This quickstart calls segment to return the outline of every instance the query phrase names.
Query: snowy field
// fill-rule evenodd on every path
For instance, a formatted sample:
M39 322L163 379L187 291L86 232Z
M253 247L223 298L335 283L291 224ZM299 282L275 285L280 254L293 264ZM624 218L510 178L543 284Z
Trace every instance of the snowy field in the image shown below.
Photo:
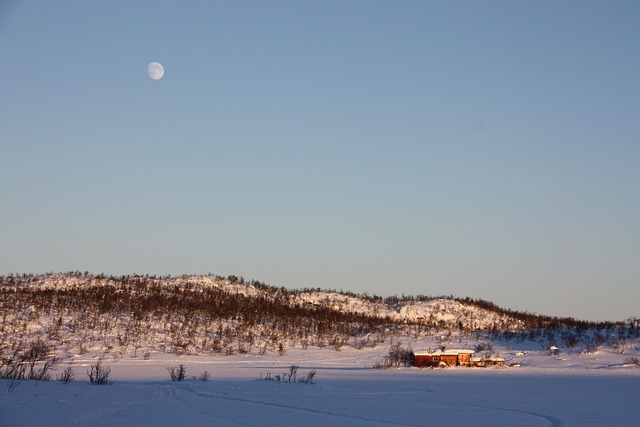
M625 355L609 352L550 355L548 351L504 351L508 363L519 363L521 367L421 369L407 367L384 370L370 368L385 350L357 351L348 349L338 352L327 348L290 351L285 355L203 356L178 357L170 354L155 354L148 360L125 358L118 360L104 359L104 365L112 368L109 385L90 385L85 370L97 361L89 356L77 356L72 363L76 378L72 383L23 381L12 390L0 383L0 426L203 426L412 426L455 425L493 426L499 425L548 426L640 426L640 369L622 363ZM298 378L304 377L311 369L316 371L315 384L258 381L256 378L287 374L291 365L299 365ZM167 369L180 364L187 368L187 381L171 382ZM205 370L211 375L207 382L197 379Z

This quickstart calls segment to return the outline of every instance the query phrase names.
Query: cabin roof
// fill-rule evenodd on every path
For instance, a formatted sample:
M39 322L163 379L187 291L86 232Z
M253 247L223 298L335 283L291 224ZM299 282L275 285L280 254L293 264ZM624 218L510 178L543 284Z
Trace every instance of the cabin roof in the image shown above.
M474 350L468 349L449 349L448 352L454 352L460 354L474 354L475 352Z
M433 352L425 351L413 351L414 356L456 356L460 354L472 354L475 352L472 350L464 350L453 349L449 350L444 350L446 351L437 350Z

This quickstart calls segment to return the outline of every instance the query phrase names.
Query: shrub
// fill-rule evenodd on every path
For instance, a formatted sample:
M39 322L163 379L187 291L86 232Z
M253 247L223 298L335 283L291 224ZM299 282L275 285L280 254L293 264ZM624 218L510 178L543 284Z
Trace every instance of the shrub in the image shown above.
M394 366L398 367L402 365L406 366L410 365L410 358L411 350L403 347L399 341L396 345L392 345L387 356L388 363L389 367Z
M186 377L186 366L185 368L182 364L177 367L172 367L166 369L168 370L171 380L172 381L184 381Z
M316 370L313 370L309 372L306 377L300 380L301 383L309 384L313 384L315 383L314 379L316 374Z
M62 374L57 377L57 380L66 383L72 382L74 378L74 374L73 370L69 365L62 373Z
M315 384L316 370L310 370L305 377L301 379L297 379L297 374L299 367L295 365L291 365L288 373L284 373L280 375L273 375L269 372L264 376L260 372L260 376L255 380L260 381L274 382L281 383L296 383Z
M101 357L96 365L91 365L90 369L87 372L91 384L100 385L108 385L108 380L111 370L110 368L106 368L101 365L103 360Z
M562 337L563 343L564 346L568 348L575 348L575 347L578 343L578 337L572 333L568 333Z
M11 392L20 384L20 380L15 379L11 379L7 381L7 388L9 392Z
M598 349L597 345L591 342L590 342L585 345L585 352L589 353L590 354L596 353L598 350Z
M295 384L297 377L297 372L299 368L299 367L295 365L291 365L293 366L290 366L290 370L288 376L288 382L292 382L292 379Z
M480 353L484 351L488 352L492 352L494 348L492 344L490 343L477 343L479 344L475 345L474 349L476 353Z
M263 377L261 372L260 375L256 380L259 381L274 381L276 380L272 377L270 372L269 372Z
M359 339L354 342L354 348L361 350L367 345L367 340L363 339Z
M56 357L47 358L52 349L42 340L38 340L33 342L22 356L22 362L28 364L29 368L29 372L28 379L42 380L46 381L50 380L50 374L49 372L58 361ZM44 362L40 369L35 366L40 362Z
M411 350L401 346L403 345L399 342L391 346L387 356L384 357L373 362L372 367L375 369L389 369L393 367L407 366L411 366Z
M18 381L24 379L26 367L20 354L19 350L15 350L12 354L5 356L0 359L0 378L14 380Z
M8 355L0 357L0 378L9 379L15 381L19 381L24 379L48 381L52 378L50 372L59 360L54 356L50 356L51 349L43 340L38 340L31 343L27 348L19 347L12 353Z
M375 369L387 369L391 368L391 365L388 359L389 358L384 357L386 358L379 359L373 362L372 367Z
M51 375L49 371L51 370L53 366L57 363L58 359L54 356L53 358L46 360L42 366L38 369L35 368L35 362L30 367L29 379L45 381L49 381L51 379Z
M624 362L626 364L640 365L640 358L634 356L630 356L625 359Z
M617 352L621 354L624 353L627 344L626 339L620 337L614 341L612 345L612 346Z

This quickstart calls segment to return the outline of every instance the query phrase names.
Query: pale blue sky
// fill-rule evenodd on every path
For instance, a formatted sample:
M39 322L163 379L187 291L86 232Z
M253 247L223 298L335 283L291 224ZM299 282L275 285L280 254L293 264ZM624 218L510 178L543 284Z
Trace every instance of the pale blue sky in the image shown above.
M111 274L234 274L292 288L321 287L379 294L424 294L482 298L508 308L593 320L623 320L640 312L640 1L189 1L6 1L0 1L0 274L77 270ZM165 78L154 82L145 72L150 61L162 62Z

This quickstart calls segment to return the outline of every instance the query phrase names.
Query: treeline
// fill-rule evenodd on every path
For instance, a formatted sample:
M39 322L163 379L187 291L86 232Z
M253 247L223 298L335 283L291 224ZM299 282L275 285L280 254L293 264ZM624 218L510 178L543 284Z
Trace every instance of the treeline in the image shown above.
M493 303L482 299L463 298L451 298L466 304L471 304L482 309L514 318L523 322L528 328L543 329L549 328L553 329L568 328L575 328L580 330L593 329L606 329L621 326L625 322L600 322L579 320L569 317L560 317L540 315L512 310L499 307Z

